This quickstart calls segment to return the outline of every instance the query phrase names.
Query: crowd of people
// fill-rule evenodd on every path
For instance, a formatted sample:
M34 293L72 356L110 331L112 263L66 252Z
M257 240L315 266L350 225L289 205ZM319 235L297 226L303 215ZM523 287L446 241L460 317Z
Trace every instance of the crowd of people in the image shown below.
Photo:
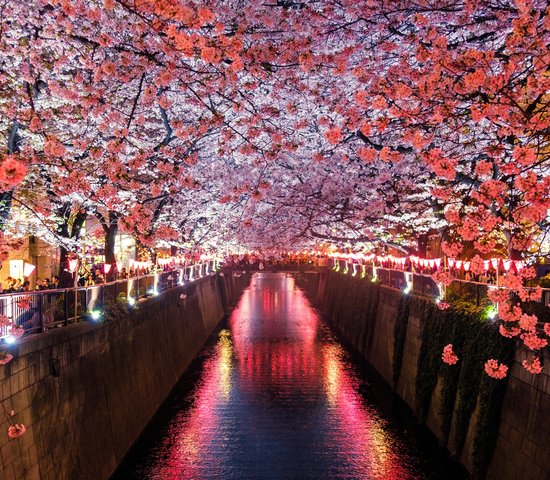
M110 281L118 281L150 274L152 270L148 268L130 269L123 268L119 271L114 271L108 278L103 272L102 265L93 264L82 266L78 273L78 280L77 282L79 287L86 287L104 284ZM50 278L37 278L33 286L30 280L26 278L24 280L9 277L4 281L0 288L0 293L21 293L33 291L53 290L59 288L59 277L54 275ZM173 270L177 266L173 265L164 265L160 270L164 272Z
M36 280L35 287L31 289L31 282L27 279L22 280L20 279L15 279L10 276L6 279L5 286L2 290L2 293L19 293L28 292L32 290L49 290L58 288L59 283L59 279L57 276L53 276L51 279L47 278L43 279L37 278Z

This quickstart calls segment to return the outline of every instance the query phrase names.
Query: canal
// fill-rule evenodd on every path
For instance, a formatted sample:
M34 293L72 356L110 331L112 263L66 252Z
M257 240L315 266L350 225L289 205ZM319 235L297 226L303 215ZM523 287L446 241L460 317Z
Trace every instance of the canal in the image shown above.
M257 273L232 315L201 352L113 477L113 480L232 479L463 479L467 476L436 444L433 438L416 425L409 412L375 373L357 361L334 336L312 308L290 274Z

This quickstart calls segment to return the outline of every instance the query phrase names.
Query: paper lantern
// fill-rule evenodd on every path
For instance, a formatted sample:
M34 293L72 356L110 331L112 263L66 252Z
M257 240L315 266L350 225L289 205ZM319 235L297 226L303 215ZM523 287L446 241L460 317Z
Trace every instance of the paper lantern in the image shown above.
M73 273L76 271L78 264L78 259L70 259L68 262L69 266L69 270L72 274Z
M24 265L23 272L23 276L25 277L29 277L34 271L36 267L34 267L36 266L31 264L25 263Z

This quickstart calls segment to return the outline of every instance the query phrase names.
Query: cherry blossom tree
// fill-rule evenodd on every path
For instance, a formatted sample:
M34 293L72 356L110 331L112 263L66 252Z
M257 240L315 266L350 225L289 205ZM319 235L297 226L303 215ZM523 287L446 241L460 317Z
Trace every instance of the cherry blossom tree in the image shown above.
M238 244L243 246L283 248L329 242L344 246L372 242L422 253L429 235L438 234L447 255L487 256L497 251L514 259L536 256L548 232L549 174L550 10L545 0L465 0L273 1L84 0L5 0L0 6L0 135L5 144L0 153L0 227L6 240L28 231L39 231L64 248L63 259L76 248L83 212L97 217L104 231L106 262L114 263L114 236L120 231L131 233L145 247ZM503 297L511 293L531 298L524 285L533 272L511 275L499 304L510 323L506 333L517 332L529 345L537 346L531 328Z

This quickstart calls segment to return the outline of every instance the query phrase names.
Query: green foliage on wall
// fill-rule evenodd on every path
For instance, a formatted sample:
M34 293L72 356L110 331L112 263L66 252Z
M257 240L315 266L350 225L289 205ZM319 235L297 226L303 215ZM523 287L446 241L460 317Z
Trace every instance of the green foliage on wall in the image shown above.
M473 428L474 441L473 460L476 477L483 478L489 464L497 438L501 406L506 387L506 381L493 380L484 373L484 363L490 358L496 358L502 361L508 361L513 353L513 343L500 335L495 324L482 318L482 308L468 302L456 302L449 310L441 311L434 305L425 307L423 321L424 327L416 380L416 389L417 411L422 421L426 419L433 393L439 379L441 383L439 416L443 444L451 445L457 455L461 454L469 428ZM442 348L449 343L453 344L454 352L459 356L459 362L454 365L447 365L441 361ZM472 415L479 401L477 420L471 427ZM454 417L454 437L448 442Z
M118 321L134 313L135 309L130 308L125 294L121 292L116 299L106 302L103 308L104 312L104 318L106 322L111 322Z
M417 374L415 384L416 409L421 421L425 423L432 395L437 383L437 379L441 362L440 356L444 345L442 338L444 329L442 322L439 322L439 312L431 299L426 298L416 299L421 305L421 320L423 327L421 343L417 368Z
M394 386L396 386L398 381L402 366L403 354L407 330L408 324L410 307L412 296L408 295L402 295L399 300L397 315L394 327L394 347L392 367L393 381Z
M496 445L500 423L502 405L507 387L508 377L502 380L497 380L483 374L480 382L478 402L478 417L475 429L473 443L473 456L474 474L476 478L485 478ZM485 358L498 358L506 363L512 360L515 354L513 341L505 339L494 328L489 339Z
M331 294L326 296L323 309L329 321L342 330L350 332L360 326L356 339L348 339L358 348L362 348L366 351L371 345L373 336L380 291L380 285L363 278L346 275L336 272L329 272L326 287Z

